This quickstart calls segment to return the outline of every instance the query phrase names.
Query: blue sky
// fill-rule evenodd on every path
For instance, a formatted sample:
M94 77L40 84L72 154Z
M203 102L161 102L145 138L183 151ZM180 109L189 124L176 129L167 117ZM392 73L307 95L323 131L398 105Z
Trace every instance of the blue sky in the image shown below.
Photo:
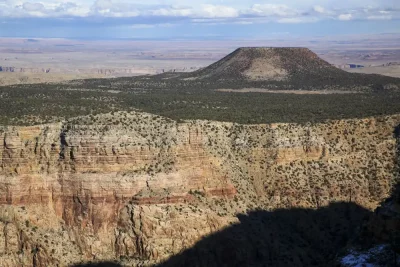
M345 34L388 33L400 33L400 0L271 0L258 1L254 0L239 1L229 0L194 0L190 1L176 0L149 0L145 1L127 0L18 0L0 0L0 36L13 37L54 37L77 38L152 38L156 39L187 38L207 38L211 39L226 38L256 38L313 36Z

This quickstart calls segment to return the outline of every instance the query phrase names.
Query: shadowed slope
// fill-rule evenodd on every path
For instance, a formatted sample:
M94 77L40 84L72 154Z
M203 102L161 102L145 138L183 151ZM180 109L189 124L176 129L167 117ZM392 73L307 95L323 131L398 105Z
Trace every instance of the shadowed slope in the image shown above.
M176 266L299 266L327 266L333 262L337 253L345 246L351 238L355 236L359 227L371 212L353 203L336 203L318 210L304 209L278 210L270 212L264 211L255 211L247 215L239 215L240 223L227 228L204 239L196 244L193 248L189 249L159 265L159 267Z
M195 246L176 255L157 266L159 267L178 267L190 266L194 267L233 266L327 266L334 265L337 254L342 251L352 238L356 237L364 221L368 220L371 212L353 203L334 203L316 210L299 208L284 210L266 211L258 210L245 215L238 215L240 223L232 225L201 240ZM83 265L76 265L70 267L119 267L115 263L105 262Z

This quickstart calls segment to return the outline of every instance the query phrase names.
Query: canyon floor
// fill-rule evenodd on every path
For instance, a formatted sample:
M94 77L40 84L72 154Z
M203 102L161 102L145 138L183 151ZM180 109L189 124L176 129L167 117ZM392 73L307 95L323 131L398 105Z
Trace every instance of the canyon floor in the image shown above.
M225 53L226 42L216 43L208 50L196 50L197 43L182 43L167 54L139 49L135 57L155 57L154 66L147 65L155 75L135 76L130 66L124 66L123 77L88 77L87 70L107 76L117 73L111 63L85 68L77 79L31 84L30 79L0 87L0 265L6 267L87 266L355 266L359 263L389 266L399 257L400 203L398 180L400 157L400 78L348 72L333 65L339 65L337 54L328 51L316 53L306 48L238 48ZM34 61L33 47L23 60L14 57L28 46L48 45L58 53L58 49L75 51L87 46L85 42L58 40L2 40L3 52L14 54L6 57L11 64L2 66L2 75L19 75L13 63ZM389 42L381 36L369 39L376 46L386 45L363 59L378 61L397 58L396 41ZM37 75L51 74L53 67L17 66L23 72L44 72ZM358 42L346 43L347 55L352 60L360 58ZM332 48L342 45L322 39L304 44L330 44ZM174 50L191 50L186 59ZM183 67L173 64L172 58L184 61ZM106 56L113 58L124 54L112 54ZM169 64L175 65L168 73Z

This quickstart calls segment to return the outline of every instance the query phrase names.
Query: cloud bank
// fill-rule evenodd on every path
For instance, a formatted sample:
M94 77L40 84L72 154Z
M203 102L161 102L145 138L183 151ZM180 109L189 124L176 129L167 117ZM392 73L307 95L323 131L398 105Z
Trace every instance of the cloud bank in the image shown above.
M236 1L193 1L189 4L182 1L150 1L144 5L142 1L112 0L81 1L73 0L68 2L59 0L27 1L12 0L0 0L0 17L5 18L96 18L102 17L107 18L121 18L152 17L176 20L176 18L198 21L199 19L210 20L216 19L256 21L297 22L304 22L324 20L388 20L400 18L400 1L394 0L385 0L345 1L350 3L338 3L334 1L325 0L319 1L313 0L297 1L303 4L299 4L294 1L276 1L276 3L260 3L265 1L246 1L247 4L240 4Z
M327 0L304 0L300 1L286 0L257 0L236 1L232 0L194 0L190 1L178 0L149 0L145 2L136 0L4 0L0 0L0 36L3 25L38 24L55 26L70 25L81 25L85 27L104 24L110 27L128 27L132 29L148 29L152 28L179 25L233 25L246 25L271 23L286 24L299 24L329 21L343 22L362 21L391 21L400 20L400 0L355 0L349 1Z

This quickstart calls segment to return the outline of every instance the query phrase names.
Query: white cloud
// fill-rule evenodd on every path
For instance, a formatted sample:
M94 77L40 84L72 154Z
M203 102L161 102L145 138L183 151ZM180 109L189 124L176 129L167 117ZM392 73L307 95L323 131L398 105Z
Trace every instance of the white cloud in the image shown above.
M44 5L41 3L37 3L25 2L24 4L23 2L22 8L27 11L40 11L44 9Z
M81 5L74 2L48 1L44 0L39 2L24 2L17 0L0 0L0 16L3 18L9 18L38 17L66 17L64 16L76 17L87 16L89 9Z
M166 8L161 8L149 11L149 14L156 16L162 16L181 17L189 17L193 16L194 13L192 9L186 8L180 8L168 7Z
M121 17L135 17L141 15L141 12L137 9L136 9L134 5L126 2L119 2L111 0L96 0L90 9L91 11L90 15L92 14L107 17L112 17L116 18Z
M313 9L315 12L323 14L326 13L326 9L324 7L317 5L318 6L314 6Z
M203 19L212 18L233 18L239 16L239 12L235 9L227 6L215 5L203 5L198 8L187 7L177 6L166 6L144 9L139 12L139 15L148 16L174 17L200 18L205 18Z
M0 0L0 15L1 19L12 18L34 17L65 18L83 17L110 18L146 18L136 25L145 25L167 23L175 24L177 20L184 20L196 23L227 23L247 24L271 21L283 23L294 23L311 22L323 20L381 20L400 19L400 0L354 0L350 1L328 0L308 0L300 1L284 0L267 1L255 0L242 1L232 0L198 0L189 2L185 0L148 0L144 3L140 0L66 0L36 0L32 1L26 0ZM204 22L194 21L194 19L205 20Z
M346 21L351 20L353 18L352 14L348 14L350 13L346 14L340 14L338 17L339 20Z
M247 14L255 15L260 16L279 16L283 17L292 16L296 16L298 13L298 11L289 7L285 5L269 4L256 4L251 7L251 8L247 10Z
M109 9L113 8L113 2L110 0L96 0L92 6L94 10L99 10L97 11L106 10L111 10Z
M203 5L201 10L199 14L200 16L208 18L230 18L237 17L239 16L239 12L235 9L231 7L226 6L214 5Z

